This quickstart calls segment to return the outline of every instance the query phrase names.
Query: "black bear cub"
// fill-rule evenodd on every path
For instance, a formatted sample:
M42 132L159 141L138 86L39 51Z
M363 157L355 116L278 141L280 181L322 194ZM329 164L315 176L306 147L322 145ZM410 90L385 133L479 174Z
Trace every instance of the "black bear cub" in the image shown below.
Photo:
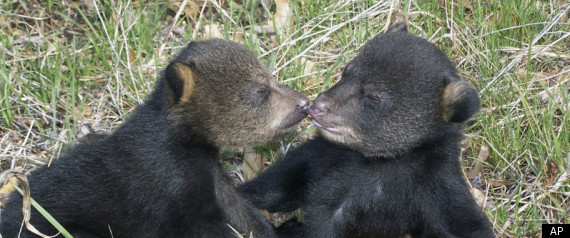
M320 130L320 135L296 148L256 179L240 186L238 190L257 206L272 212L285 212L300 208L304 211L303 222L300 226L288 221L284 229L292 229L289 234L298 237L402 237L408 235L415 237L495 237L487 218L475 202L463 177L459 159L460 149L458 144L462 136L462 122L474 115L480 108L478 94L473 86L459 78L454 67L444 54L425 39L408 34L406 24L401 22L391 27L386 34L374 38L363 46L359 55L345 67L340 81L330 89L317 96L309 110L314 123Z
M153 92L145 102L137 108L129 119L111 135L97 141L79 144L55 161L52 165L33 172L29 178L32 197L76 237L145 237L235 237L234 229L243 234L251 234L255 237L276 237L273 228L255 208L238 194L219 162L218 149L227 147L257 145L283 137L295 130L296 125L307 115L308 99L299 93L278 83L249 50L239 44L222 40L211 40L200 42L192 42L167 67ZM17 237L22 222L21 195L13 193L9 196L7 206L2 212L0 231L4 237ZM38 230L46 234L57 233L39 213L33 212L31 222ZM24 229L21 236L26 237L33 235Z

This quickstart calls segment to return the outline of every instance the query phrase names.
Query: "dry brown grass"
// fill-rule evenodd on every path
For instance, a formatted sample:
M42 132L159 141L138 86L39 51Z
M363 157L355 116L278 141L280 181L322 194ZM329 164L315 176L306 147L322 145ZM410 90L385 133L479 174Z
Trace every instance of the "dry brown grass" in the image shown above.
M112 132L129 115L134 106L142 102L169 58L190 40L219 36L244 43L258 55L280 81L291 86L312 98L335 83L344 64L358 53L360 46L386 27L396 11L408 18L411 30L435 43L451 58L466 79L479 88L484 108L469 126L462 156L466 170L483 203L499 237L539 237L541 223L570 223L570 186L567 178L570 173L569 98L570 58L570 18L568 1L469 1L465 0L413 1L290 1L290 10L278 14L275 30L271 17L278 7L271 3L267 9L250 5L252 1L148 1L106 0L93 4L90 0L45 2L36 0L22 1L8 0L0 4L0 114L0 173L8 169L26 172L50 162L78 139ZM272 160L281 156L291 145L310 135L314 130L308 121L302 123L300 135L291 140L258 148L259 153ZM240 157L236 160L226 160L227 167L240 177L241 155L228 153L229 157ZM481 148L488 148L488 155L481 156ZM182 2L191 3L183 9Z

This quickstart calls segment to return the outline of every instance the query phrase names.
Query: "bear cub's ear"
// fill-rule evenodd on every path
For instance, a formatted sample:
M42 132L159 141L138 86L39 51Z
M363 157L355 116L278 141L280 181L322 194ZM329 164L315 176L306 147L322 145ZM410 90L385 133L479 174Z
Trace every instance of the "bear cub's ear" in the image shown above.
M399 21L390 26L387 30L386 33L395 32L402 32L406 33L408 32L407 21L403 20L404 21Z
M169 101L174 104L178 104L186 102L189 100L193 93L195 88L195 76L191 68L187 65L183 63L177 62L173 62L165 69L165 76L167 83L168 87L172 93L169 96Z
M480 107L480 103L478 94L474 86L467 82L460 80L454 80L447 84L444 90L443 97L443 117L445 121L452 122L456 122L460 123L465 121L471 117L478 111Z

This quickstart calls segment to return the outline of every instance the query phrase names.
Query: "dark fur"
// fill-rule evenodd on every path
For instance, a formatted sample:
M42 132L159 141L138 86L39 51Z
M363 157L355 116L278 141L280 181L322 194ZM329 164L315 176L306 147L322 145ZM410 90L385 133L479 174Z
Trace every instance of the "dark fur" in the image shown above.
M494 236L487 218L475 202L463 177L459 159L462 127L460 123L472 116L479 109L479 99L473 86L459 79L454 68L445 55L425 39L408 34L405 23L398 23L385 34L374 38L363 47L360 54L346 66L341 81L317 97L309 111L320 131L320 135L296 148L256 179L243 185L238 188L254 205L272 212L287 212L299 208L304 210L304 224L286 223L287 227L298 232L297 237L401 237L408 234L414 237L475 237L486 238Z
M202 42L193 42L169 65L154 91L144 103L138 107L130 118L112 134L96 141L81 143L53 162L51 166L35 170L29 178L32 197L74 235L81 237L110 237L111 232L116 237L236 237L228 225L247 236L251 233L256 237L275 237L273 228L253 206L237 194L233 185L218 162L218 152L221 147L246 146L264 143L283 136L294 130L297 123L306 116L307 99L299 93L277 83L251 52L241 45L224 40L211 40ZM0 231L4 237L16 237L22 221L21 198L20 194L10 194L6 208L2 211ZM53 235L57 233L38 212L33 211L31 223L42 232ZM21 236L26 237L31 235L25 228Z

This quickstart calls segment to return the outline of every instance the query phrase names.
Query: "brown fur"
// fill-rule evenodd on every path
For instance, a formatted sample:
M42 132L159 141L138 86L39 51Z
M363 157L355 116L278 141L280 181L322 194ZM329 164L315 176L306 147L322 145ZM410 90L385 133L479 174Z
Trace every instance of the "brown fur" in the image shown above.
M172 69L178 76L183 82L183 89L182 94L179 99L179 103L183 103L188 101L193 93L195 88L195 79L191 69L183 64L182 63L174 62L172 68ZM173 94L172 97L174 96Z
M307 115L308 99L299 93L283 85L279 85L269 72L246 47L223 39L190 43L172 62L165 70L155 90L143 104L139 106L125 123L112 134L98 140L81 143L65 153L50 166L33 171L29 179L33 198L76 237L109 237L111 230L114 237L235 237L235 232L230 227L247 236L251 234L255 237L275 237L273 228L261 214L235 191L232 182L218 162L220 149L226 147L241 147L263 144L283 137L295 130L297 124ZM22 218L21 206L22 200L20 194L12 193L9 197L7 207L1 211L0 232L5 237L18 237ZM42 232L52 235L58 232L34 210L30 222ZM29 237L34 236L25 229L20 236Z
M464 81L459 80L451 82L445 87L443 95L443 102L442 100L443 108L443 116L444 120L452 122L458 122L463 121L467 119L473 114L472 112L477 110L479 106L479 102L471 102L477 97L477 93L474 87L470 84Z
M460 237L483 238L494 237L489 221L475 202L465 181L459 159L462 128L461 123L476 113L479 107L479 99L474 87L460 80L452 63L438 48L424 39L408 33L404 22L391 27L386 34L375 37L363 46L358 56L347 65L339 82L317 96L309 110L315 126L319 127L320 135L289 151L286 156L255 179L238 188L254 205L272 212L288 212L301 208L303 212L303 224L293 220L287 222L278 229L291 237L375 237L379 238L406 237Z

